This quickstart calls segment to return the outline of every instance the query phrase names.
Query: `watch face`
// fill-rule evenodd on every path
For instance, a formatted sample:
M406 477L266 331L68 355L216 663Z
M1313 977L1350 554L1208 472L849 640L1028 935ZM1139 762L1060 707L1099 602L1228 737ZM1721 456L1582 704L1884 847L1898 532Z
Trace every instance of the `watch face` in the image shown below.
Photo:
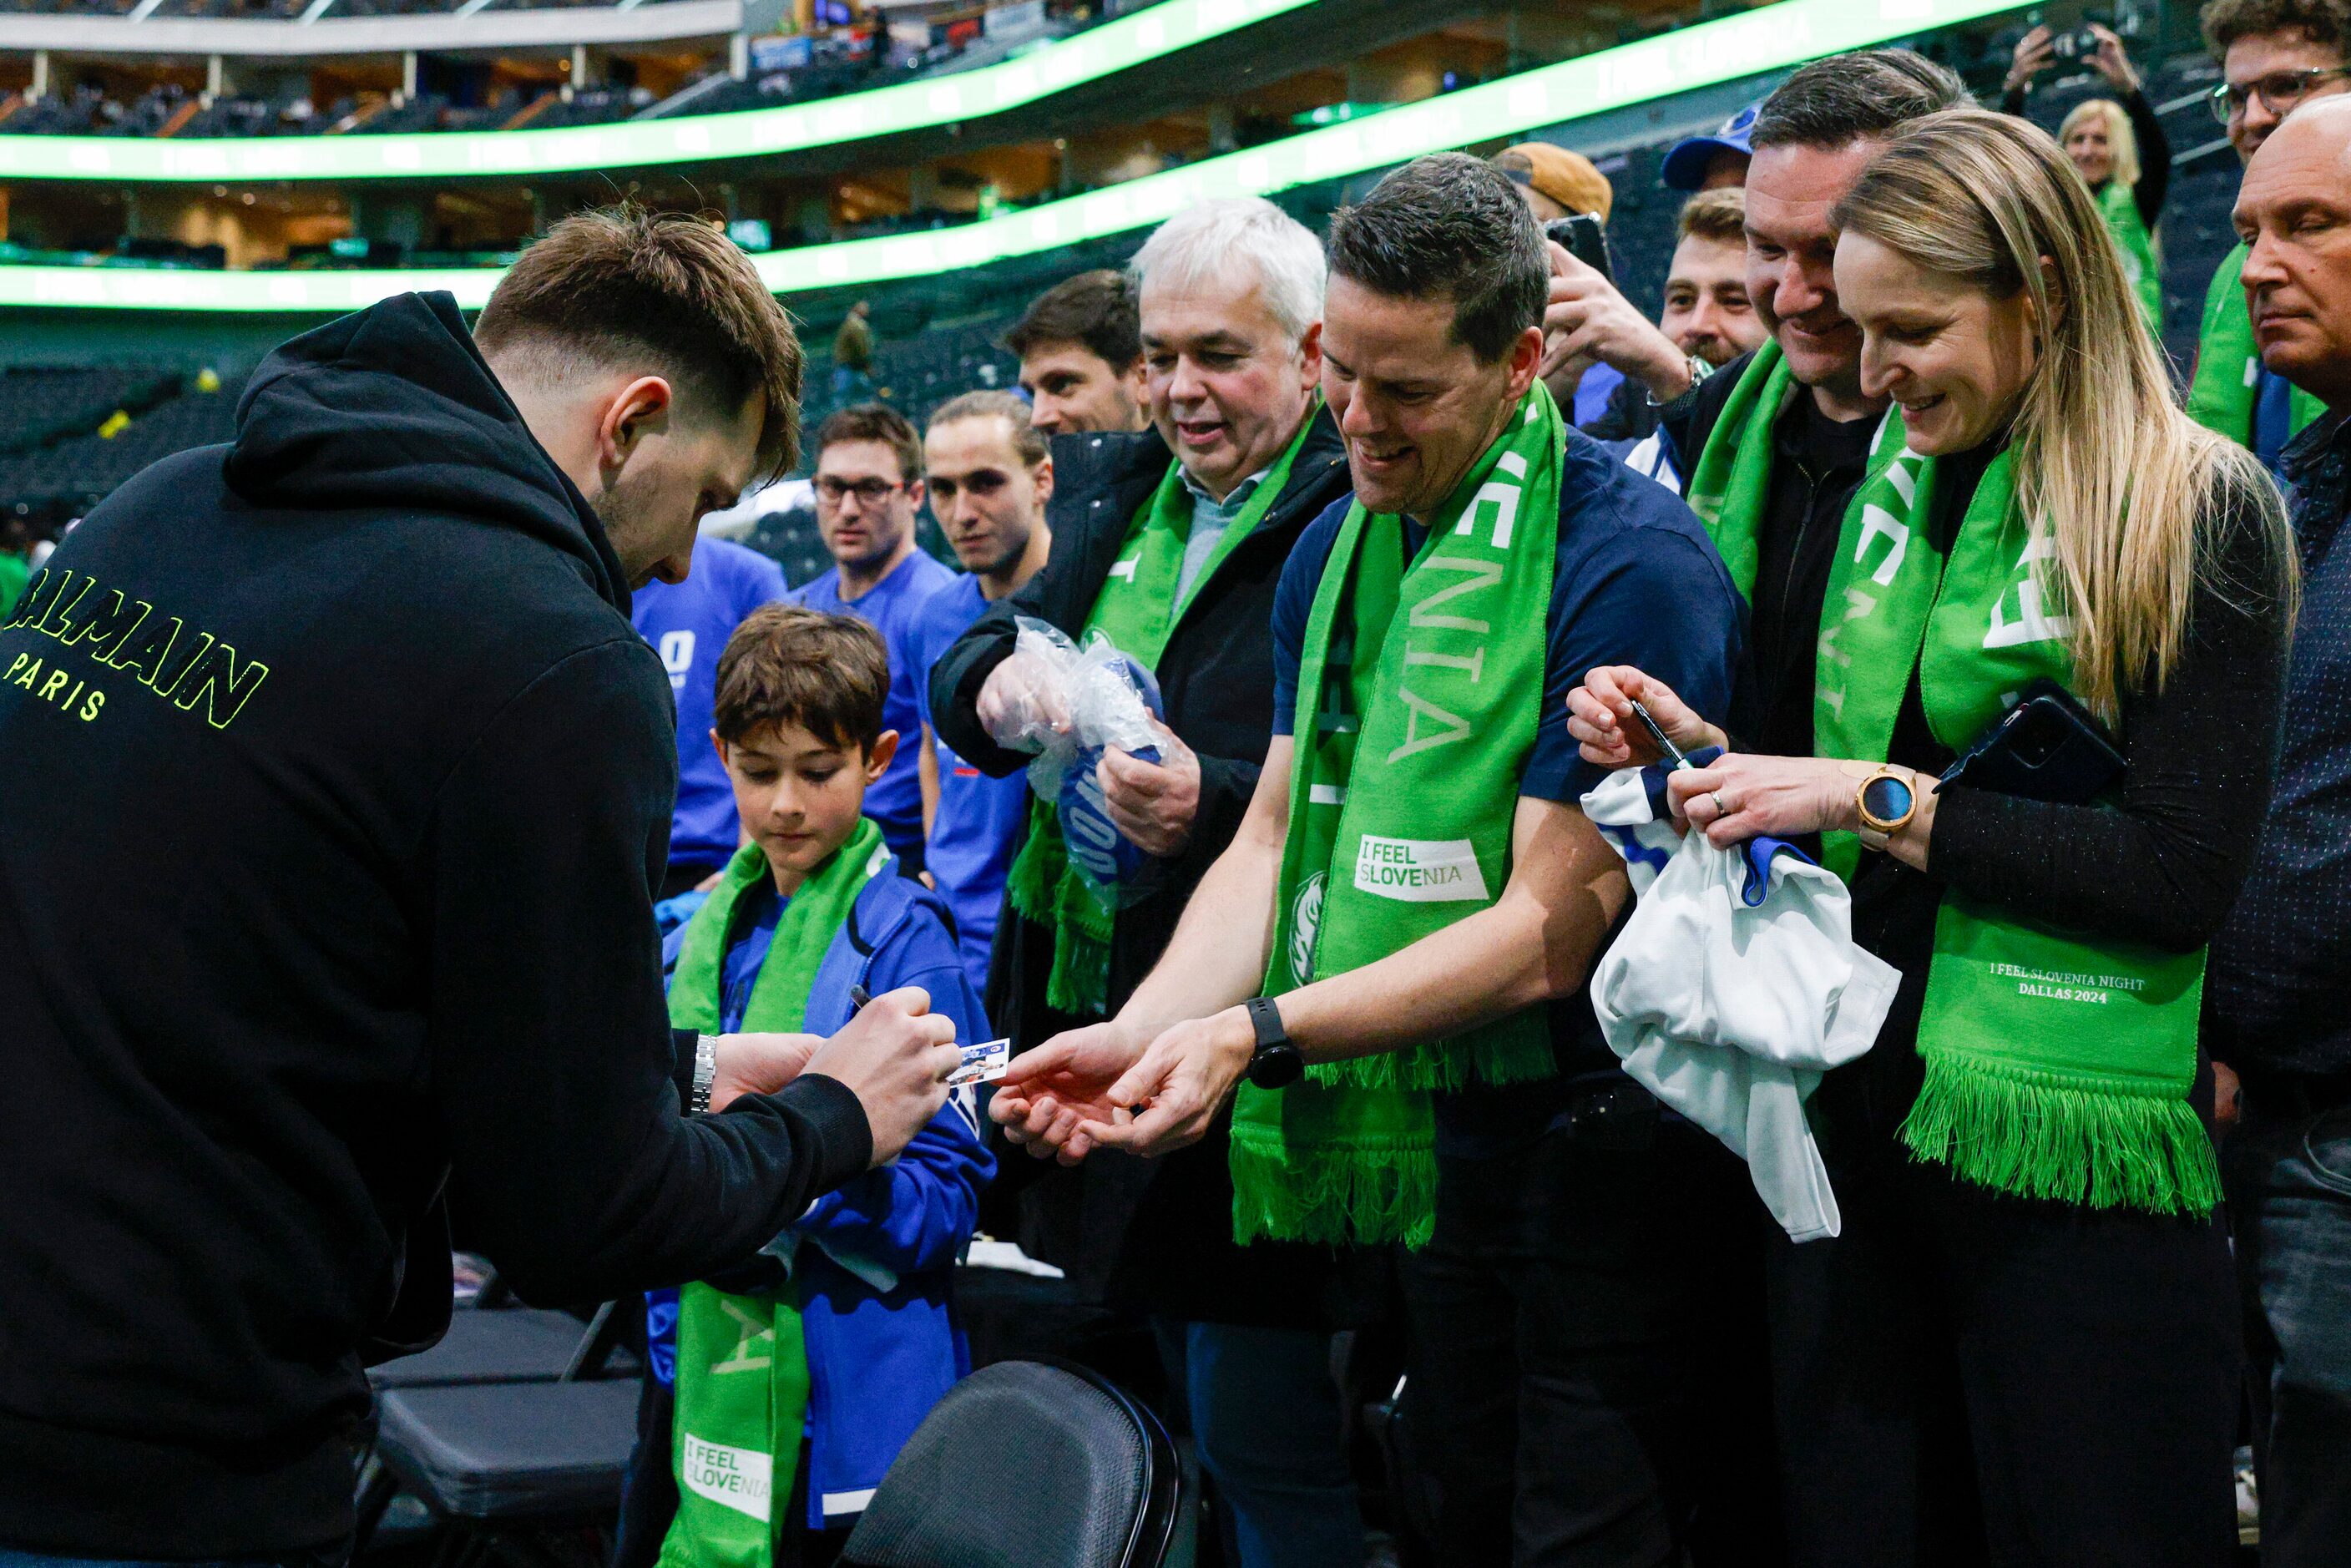
M1264 1047L1254 1056L1247 1075L1252 1083L1261 1089L1280 1089L1295 1082L1302 1075L1304 1063L1295 1045L1285 1042Z
M1879 822L1892 823L1903 821L1912 810L1913 795L1911 787L1900 779L1889 776L1881 776L1871 779L1864 789L1860 802L1866 815Z

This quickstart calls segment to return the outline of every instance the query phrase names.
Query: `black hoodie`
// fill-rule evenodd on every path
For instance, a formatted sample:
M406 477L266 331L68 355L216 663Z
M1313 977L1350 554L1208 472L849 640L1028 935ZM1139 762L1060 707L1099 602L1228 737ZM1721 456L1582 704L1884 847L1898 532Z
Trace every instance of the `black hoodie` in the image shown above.
M695 1276L737 1260L871 1160L870 1131L846 1087L815 1076L707 1119L681 1116L649 890L663 874L674 779L673 703L660 659L631 629L627 582L590 506L528 432L444 295L404 295L288 342L252 379L234 444L167 458L112 495L56 550L0 638L0 1545L78 1556L146 1559L277 1555L331 1542L350 1531L354 1458L371 1408L362 1359L439 1333L448 1308L442 1189L525 1298L583 1302Z

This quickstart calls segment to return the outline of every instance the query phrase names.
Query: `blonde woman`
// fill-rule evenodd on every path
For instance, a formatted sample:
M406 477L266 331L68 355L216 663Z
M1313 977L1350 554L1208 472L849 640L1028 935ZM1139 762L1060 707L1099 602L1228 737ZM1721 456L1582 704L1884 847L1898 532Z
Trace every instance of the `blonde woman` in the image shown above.
M2094 98L2075 104L2062 121L2056 138L2091 191L2115 238L2127 276L2151 329L2161 335L2162 306L2159 250L2154 235L2168 192L2171 158L2168 138L2118 37L2106 28L2092 23L2087 29L2097 42L2087 62L2112 88L2118 98ZM2055 59L2055 38L2044 25L2029 31L2017 46L2002 100L2003 112L2022 116L2032 78Z
M1824 1080L1813 1105L1845 1218L1839 1239L1775 1249L1771 1279L1775 1376L1794 1559L1801 1563L1900 1563L1970 1539L1995 1563L2213 1564L2234 1539L2229 1464L2237 1400L2236 1313L2210 1139L2194 1105L2201 958L2248 866L2270 786L2293 591L2291 547L2276 493L2252 456L2180 413L2105 225L2058 145L2022 120L1963 109L1911 122L1838 206L1838 298L1862 333L1862 390L1895 401L1885 437L1901 444L1834 549L1812 683L1816 758L1752 756L1638 670L1594 670L1573 698L1571 727L1594 762L1648 761L1627 739L1630 698L1643 699L1680 746L1725 745L1729 756L1671 779L1676 809L1716 842L1810 836L1853 886L1856 937L1904 972L1902 996L1869 1055ZM2049 680L2111 733L2124 769L2091 803L2060 804L1940 778L2035 680Z

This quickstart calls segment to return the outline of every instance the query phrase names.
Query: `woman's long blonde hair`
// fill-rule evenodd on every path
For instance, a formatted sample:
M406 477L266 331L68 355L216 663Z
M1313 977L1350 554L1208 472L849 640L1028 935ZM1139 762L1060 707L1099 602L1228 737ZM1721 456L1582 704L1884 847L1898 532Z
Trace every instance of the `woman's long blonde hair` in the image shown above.
M2093 119L2102 123L2106 134L2111 158L2110 181L2126 189L2135 188L2141 176L2141 165L2134 127L2122 105L2111 99L2093 98L2076 104L2063 119L2056 138L2061 149L2077 128Z
M2166 362L2144 323L2115 245L2080 176L2054 141L2027 121L1977 109L1954 109L1913 120L1863 175L1837 210L1838 227L1866 235L1920 267L1999 300L2028 295L2041 348L2011 424L2018 501L2024 516L2049 519L2056 549L2043 589L2067 610L2076 695L2111 721L2124 689L2159 688L2179 658L2198 577L2218 572L2218 529L2241 510L2261 519L2274 580L2220 586L2292 610L2294 551L2275 486L2247 450L2191 423L2176 404Z

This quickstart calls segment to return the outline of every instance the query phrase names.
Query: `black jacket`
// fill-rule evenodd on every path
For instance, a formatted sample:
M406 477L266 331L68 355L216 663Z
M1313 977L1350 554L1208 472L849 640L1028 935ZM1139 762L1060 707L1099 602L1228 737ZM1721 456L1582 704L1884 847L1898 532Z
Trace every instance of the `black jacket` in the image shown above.
M1270 624L1275 591L1291 547L1309 522L1351 488L1342 441L1327 412L1319 413L1280 497L1201 591L1173 631L1155 671L1170 726L1198 754L1202 773L1200 808L1185 852L1152 865L1147 895L1119 913L1112 944L1107 1002L1114 1013L1161 955L1199 878L1233 839L1253 792L1271 736L1273 666ZM1087 1287L1138 1298L1160 1312L1209 1321L1279 1323L1318 1322L1322 1312L1320 1253L1265 1244L1243 1249L1231 1243L1231 1194L1223 1128L1194 1147L1153 1163L1104 1155L1090 1158L1081 1181L1056 1170L1025 1198L1022 1245L1070 1270ZM1133 517L1165 476L1171 455L1156 434L1062 436L1052 443L1057 486L1048 512L1055 540L1049 565L1022 588L990 607L933 667L931 695L934 719L949 747L984 770L1001 777L1029 760L990 741L976 719L977 696L987 675L1013 649L1016 616L1041 618L1075 637L1083 627ZM1009 1032L1018 1051L1085 1020L1057 1014L1045 1002L1053 933L1015 917L1008 906L998 925L987 1000L990 1017ZM1019 1157L1005 1163L1008 1176L1043 1176Z
M511 1284L538 1301L588 1301L699 1275L739 1258L871 1159L865 1118L843 1085L817 1077L702 1122L682 1119L648 889L662 876L674 780L672 702L659 658L631 630L627 583L591 508L536 442L481 359L449 297L404 295L288 342L252 379L235 444L174 455L131 480L72 531L1 634L0 867L0 1544L78 1556L180 1559L286 1554L344 1536L371 1400L360 1365L371 1341L435 1338L449 1309L443 1188Z
M1846 508L1865 476L1867 449L1878 421L1832 425L1810 398L1800 394L1770 427L1775 452L1757 541L1758 557L1743 658L1748 664L1726 727L1745 746L1780 755L1809 755L1813 747L1813 674L1823 601ZM1693 476L1712 429L1753 358L1752 351L1723 367L1662 410L1659 424L1679 455L1682 474Z

